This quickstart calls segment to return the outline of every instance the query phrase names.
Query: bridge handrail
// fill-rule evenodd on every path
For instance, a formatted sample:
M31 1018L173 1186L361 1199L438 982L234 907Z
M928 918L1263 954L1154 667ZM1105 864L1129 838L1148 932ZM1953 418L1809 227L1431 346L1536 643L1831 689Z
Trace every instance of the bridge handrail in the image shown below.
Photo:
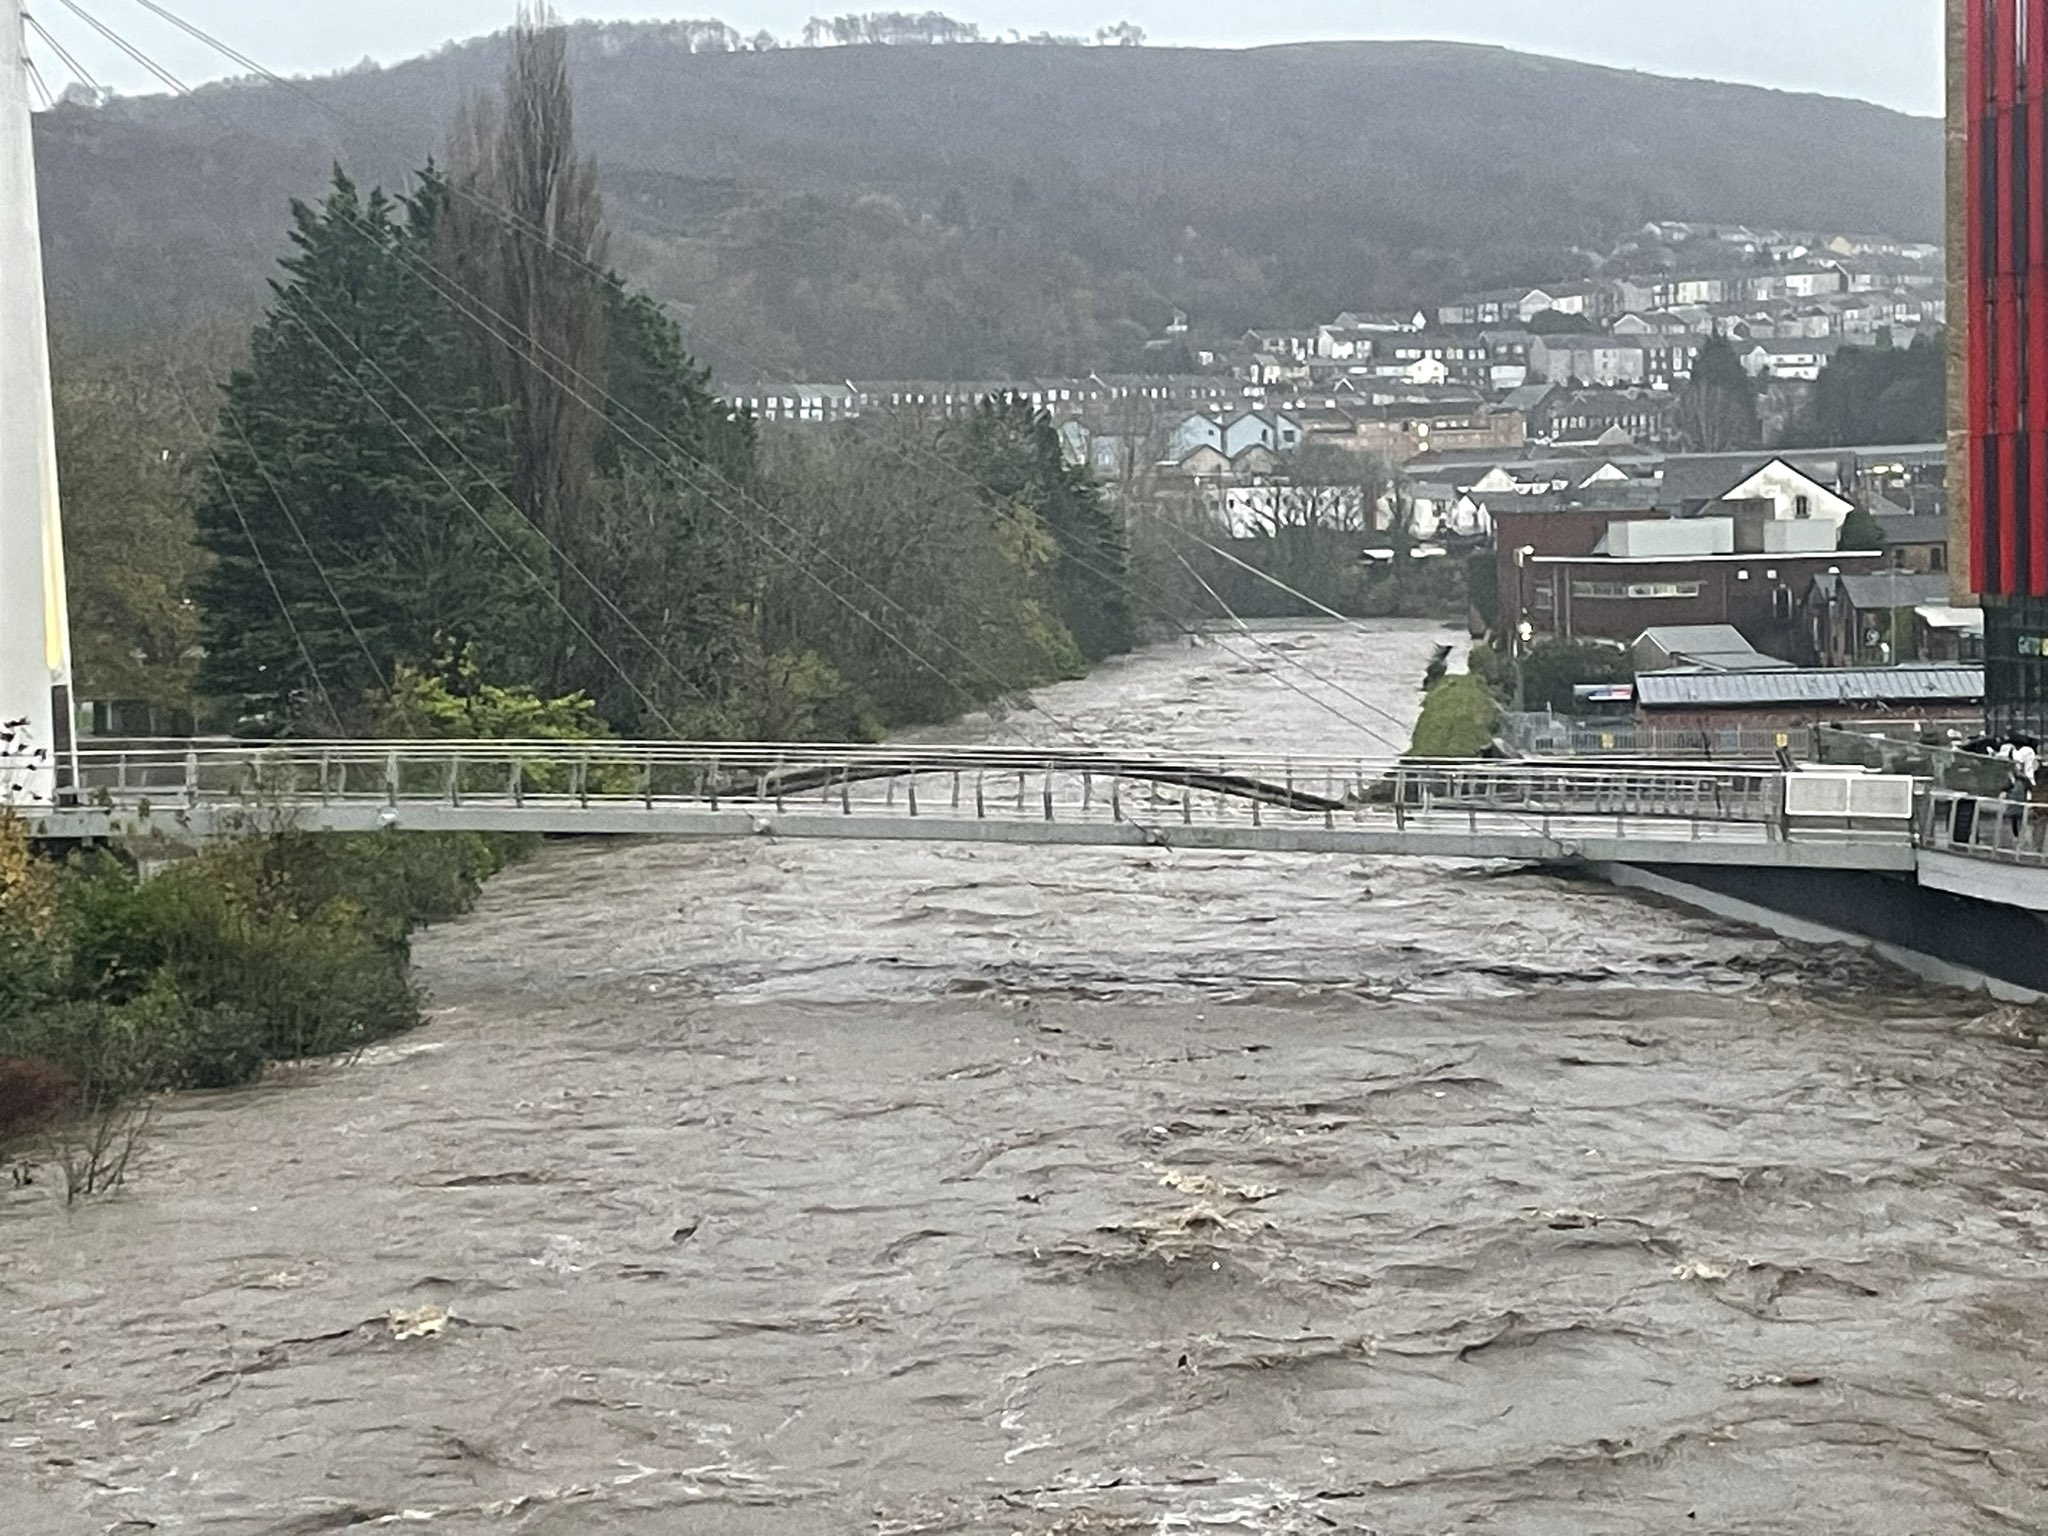
M80 750L76 801L130 809L210 806L285 811L295 806L375 803L468 806L771 806L777 811L898 804L898 787L910 817L939 800L977 820L1149 814L1184 821L1218 815L1229 805L1322 819L1390 809L1400 826L1410 814L1502 815L1537 820L1587 816L1787 826L1782 770L1736 764L1414 759L1235 753L1226 747L1108 751L1053 746L455 739L135 742Z
M731 741L504 739L433 739L429 738L267 741L137 741L106 749L82 743L77 756L87 762L145 758L211 761L264 757L302 759L369 755L520 757L536 761L564 761L587 756L650 757L664 761L806 761L864 759L892 761L1094 762L1106 764L1175 760L1246 765L1393 770L1401 768L1579 772L1759 775L1777 773L1776 765L1645 759L1633 762L1482 758L1440 759L1380 754L1250 753L1207 746L1132 745L1078 748L1054 745L993 745L735 742Z
M159 788L221 794L247 778L274 782L312 773L323 784L352 770L379 769L386 784L412 794L432 794L428 786L405 791L426 770L473 776L480 770L555 774L683 773L697 783L837 774L856 779L970 772L1016 772L1164 778L1225 778L1291 791L1316 786L1358 795L1375 786L1416 786L1440 798L1490 798L1506 785L1534 794L1544 790L1666 792L1761 793L1780 777L1775 769L1703 764L1627 765L1486 760L1456 761L1148 749L1117 753L1049 748L1019 748L728 743L504 741L334 742L133 745L116 750L83 749L77 756L82 788ZM584 784L584 792L605 793L603 785Z
M1918 843L1925 850L1999 862L2048 868L2048 804L1940 791L1926 798L1918 830Z

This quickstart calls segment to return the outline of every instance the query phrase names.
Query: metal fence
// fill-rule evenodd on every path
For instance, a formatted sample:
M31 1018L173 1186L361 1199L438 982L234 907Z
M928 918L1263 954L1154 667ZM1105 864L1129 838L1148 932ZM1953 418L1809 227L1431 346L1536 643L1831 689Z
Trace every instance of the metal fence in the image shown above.
M1762 768L1498 761L1425 763L1412 760L1093 752L977 747L839 746L713 743L408 741L301 743L139 743L80 752L76 798L83 805L160 810L229 805L261 809L364 803L579 808L641 804L772 809L779 814L957 815L979 820L1120 820L1139 815L1185 822L1289 817L1325 820L1374 812L1395 817L1481 810L1562 816L1618 816L1776 823L1784 808L1780 773Z
M1919 842L1924 849L2048 869L2048 804L1957 794L1938 794L1927 797L1921 818Z
M1876 773L1906 775L1928 781L1936 791L1994 797L2002 795L2010 784L2012 765L2000 759L1960 752L1945 744L1947 730L1927 732L1937 738L1932 742L1914 737L1878 734L1866 727L1823 725L1813 730L1814 760L1832 766L1861 768Z
M1783 749L1803 758L1811 756L1811 736L1808 731L1742 726L1702 730L1653 725L1630 719L1601 720L1545 713L1510 713L1503 717L1499 736L1511 750L1535 757L1625 757L1657 761L1772 762Z

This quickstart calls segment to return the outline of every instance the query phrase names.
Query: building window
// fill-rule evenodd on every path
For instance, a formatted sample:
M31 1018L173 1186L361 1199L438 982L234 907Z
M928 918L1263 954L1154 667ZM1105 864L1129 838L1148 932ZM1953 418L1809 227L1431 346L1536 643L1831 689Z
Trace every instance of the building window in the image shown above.
M1704 585L1700 582L1632 583L1599 581L1575 581L1572 585L1573 600L1599 601L1678 600L1697 599L1703 595Z
M1802 494L1795 497L1795 518L1802 520L1811 519L1811 504L1809 496Z

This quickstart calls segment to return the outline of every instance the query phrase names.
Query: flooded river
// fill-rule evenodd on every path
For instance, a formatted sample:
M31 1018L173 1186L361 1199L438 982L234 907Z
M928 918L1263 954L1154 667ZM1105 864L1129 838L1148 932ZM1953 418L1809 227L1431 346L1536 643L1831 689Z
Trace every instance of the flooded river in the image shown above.
M1853 954L1800 948L1597 888L1492 870L1312 857L1052 849L771 845L558 847L494 884L477 914L421 942L432 1028L365 1058L170 1107L127 1196L66 1214L44 1186L0 1196L0 1530L38 1536L148 1530L234 1536L372 1527L543 1536L902 1536L918 1532L1606 1536L1675 1531L1923 1536L2048 1530L2048 1064L2011 1011L1922 985ZM1437 631L1394 625L1274 632L1269 641L1359 696L1350 700L1246 647L1164 648L1059 690L1003 728L1035 737L1375 753L1411 713Z

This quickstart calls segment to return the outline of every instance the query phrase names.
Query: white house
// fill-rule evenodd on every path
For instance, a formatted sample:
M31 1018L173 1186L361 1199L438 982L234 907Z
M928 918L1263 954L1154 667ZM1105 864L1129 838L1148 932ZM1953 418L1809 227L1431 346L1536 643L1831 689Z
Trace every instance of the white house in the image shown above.
M1774 519L1780 521L1823 520L1839 526L1846 521L1853 503L1783 460L1775 458L1721 496L1723 502L1770 501Z
M1744 368L1753 378L1815 382L1829 362L1835 348L1827 342L1812 338L1796 338L1755 342L1741 358Z
M1447 536L1470 539L1490 538L1495 527L1484 501L1471 492L1460 493L1451 485L1425 482L1411 486L1397 498L1394 492L1386 493L1378 503L1374 525L1382 532L1390 530L1398 513L1405 508L1408 518L1408 532L1416 538L1431 539Z
M1648 349L1641 340L1590 335L1539 336L1530 349L1531 374L1553 383L1570 382L1604 387L1645 383L1648 371Z

